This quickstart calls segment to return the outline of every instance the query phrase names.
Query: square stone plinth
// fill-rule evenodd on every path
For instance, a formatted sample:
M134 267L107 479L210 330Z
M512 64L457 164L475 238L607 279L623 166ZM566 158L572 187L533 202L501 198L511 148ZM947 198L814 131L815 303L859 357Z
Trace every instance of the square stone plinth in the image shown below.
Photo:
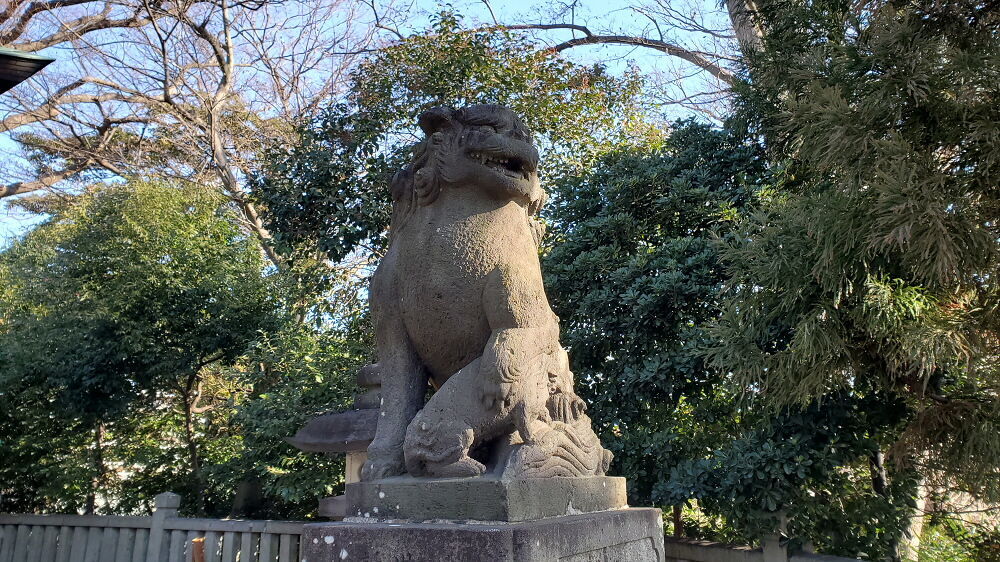
M660 510L651 508L634 508L544 519L530 522L485 524L445 523L362 522L322 523L305 525L303 533L303 558L309 562L501 562L659 562L664 560L662 520Z
M375 481L351 483L346 486L347 516L382 519L403 519L415 521L450 520L468 520L514 522L623 508L627 505L625 479L620 477L558 477L539 479L505 480L491 477L439 479L417 478L402 476Z

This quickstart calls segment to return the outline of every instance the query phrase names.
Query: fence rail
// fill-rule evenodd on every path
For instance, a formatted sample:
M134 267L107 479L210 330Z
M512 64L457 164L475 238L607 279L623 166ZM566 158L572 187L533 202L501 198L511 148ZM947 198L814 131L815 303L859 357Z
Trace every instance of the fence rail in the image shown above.
M665 562L856 562L857 559L807 553L789 554L781 544L777 537L772 535L764 538L762 547L756 548L688 539L681 539L670 537L665 537Z
M197 519L176 517L181 497L168 493L157 496L153 515L149 517L86 516L68 515L0 515L0 562L297 562L300 558L302 522Z

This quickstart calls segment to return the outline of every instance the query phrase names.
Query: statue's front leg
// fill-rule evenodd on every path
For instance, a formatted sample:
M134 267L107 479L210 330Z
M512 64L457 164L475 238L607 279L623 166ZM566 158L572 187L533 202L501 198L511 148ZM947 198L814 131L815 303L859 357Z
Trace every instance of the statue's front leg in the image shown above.
M523 442L533 442L538 431L544 428L550 419L546 404L548 397L548 367L551 357L558 349L558 324L546 301L537 267L523 272L517 268L502 267L489 274L483 296L484 313L492 331L481 356L448 379L411 423L407 431L405 450L408 471L415 475L442 476L474 476L484 473L485 467L468 454L472 448L517 430Z
M392 349L381 355L379 362L382 392L379 418L374 439L368 449L368 459L362 471L362 480L373 480L403 474L405 465L403 447L407 426L421 408L427 388L427 373L412 347L406 340L404 331L402 338L396 339Z
M407 426L422 407L428 386L428 373L410 341L398 307L398 299L381 297L372 301L380 304L372 306L375 324L378 364L381 380L381 392L380 411L375 437L368 449L368 459L362 470L362 480L373 480L403 474L405 465L403 447ZM379 288L376 281L373 285L373 291Z

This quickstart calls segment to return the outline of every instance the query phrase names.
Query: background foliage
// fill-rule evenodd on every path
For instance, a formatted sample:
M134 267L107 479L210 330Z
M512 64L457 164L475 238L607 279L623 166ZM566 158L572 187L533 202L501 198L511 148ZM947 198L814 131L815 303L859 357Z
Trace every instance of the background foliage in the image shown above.
M639 149L624 148L601 157L588 173L558 182L547 213L552 225L543 266L553 306L559 316L575 373L603 442L616 454L615 471L628 477L632 499L639 504L651 503L653 486L669 478L670 470L678 459L723 444L737 424L733 418L736 396L721 387L721 372L706 365L701 354L707 342L704 323L714 317L717 298L724 277L714 237L731 229L734 220L752 204L764 172L762 153L725 132L690 121L675 123L668 136Z
M257 241L245 235L222 199L199 187L132 183L106 187L81 198L4 252L0 261L5 284L2 329L7 344L0 353L0 396L4 418L3 458L18 460L1 465L5 508L21 511L93 509L99 491L106 511L130 512L145 509L153 496L167 489L183 493L192 512L223 514L235 508L233 492L243 480L259 483L256 493L272 497L271 514L311 512L317 483L326 489L337 482L338 462L298 456L281 440L310 414L344 402L350 395L347 374L361 356L358 344L337 333L307 330L279 308L280 282L267 271Z
M371 354L365 283L384 246L389 207L387 182L419 138L416 117L433 106L501 102L525 117L541 149L549 231L541 250L547 286L580 387L603 441L615 454L614 472L628 477L631 504L666 507L676 534L747 543L774 532L823 552L899 561L913 521L925 522L920 559L988 560L996 551L995 519L957 516L950 500L960 496L989 513L1000 492L1000 380L997 373L997 196L1000 150L1000 17L992 4L963 0L887 2L760 0L750 26L737 26L743 51L739 76L709 61L703 67L731 84L732 114L723 128L697 120L663 122L644 105L650 78L633 65L580 65L503 25L474 29L450 8L435 15L426 30L362 54L332 104L294 120L266 123L281 135L236 144L249 194L179 182L155 166L142 173L159 181L94 182L72 196L23 199L24 207L49 219L0 254L0 493L5 511L141 512L164 489L184 493L186 513L298 518L312 516L316 498L338 492L343 460L298 453L282 441L309 417L348 405L356 370ZM40 147L34 157L54 170L61 157Z
M388 181L409 157L409 150L423 135L416 126L417 116L437 105L461 106L480 103L506 104L525 119L540 146L543 183L582 170L598 153L635 135L656 135L639 117L636 109L639 81L633 73L617 78L599 66L585 67L568 62L512 33L491 31L469 32L462 29L460 16L448 11L438 14L426 36L414 36L375 53L353 70L346 102L332 106L300 129L300 142L293 146L274 146L269 155L270 164L257 177L255 193L268 207L267 223L286 253L318 250L329 260L339 261L355 252L379 254L389 217Z

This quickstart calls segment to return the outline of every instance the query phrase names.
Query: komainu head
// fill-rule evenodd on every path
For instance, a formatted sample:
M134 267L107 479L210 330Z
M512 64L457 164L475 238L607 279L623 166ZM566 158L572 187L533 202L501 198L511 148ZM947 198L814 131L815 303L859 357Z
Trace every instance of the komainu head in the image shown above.
M395 205L411 212L414 207L434 204L443 190L452 188L474 190L486 197L503 201L516 201L526 207L530 214L535 214L544 202L544 194L539 185L537 173L538 155L530 132L522 121L509 109L498 105L474 105L459 109L437 107L423 113L419 118L419 125L427 137L415 148L412 162L397 173L392 182L392 197Z

